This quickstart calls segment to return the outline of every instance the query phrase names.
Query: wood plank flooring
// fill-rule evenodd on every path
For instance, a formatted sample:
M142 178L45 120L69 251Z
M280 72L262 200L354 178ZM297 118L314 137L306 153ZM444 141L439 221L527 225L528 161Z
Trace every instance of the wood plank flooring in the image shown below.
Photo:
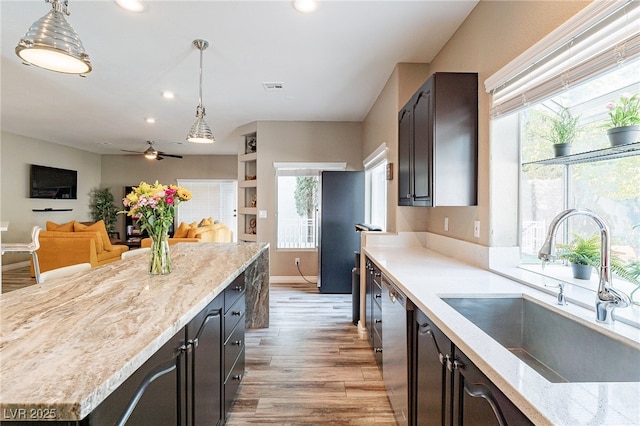
M356 326L351 323L351 295L320 295L315 284L270 284L270 328L246 330L246 370L244 379L228 420L228 425L278 424L282 425L396 425L379 369L367 340L359 339Z
M312 425L396 425L379 369L367 340L359 339L356 326L351 323L351 295L321 295L314 284L271 284L270 288L270 327L266 329L249 329L246 334L246 369L245 376L227 422L230 426L259 425L303 426ZM29 268L2 272L2 290L5 292L35 284L35 280L29 277Z

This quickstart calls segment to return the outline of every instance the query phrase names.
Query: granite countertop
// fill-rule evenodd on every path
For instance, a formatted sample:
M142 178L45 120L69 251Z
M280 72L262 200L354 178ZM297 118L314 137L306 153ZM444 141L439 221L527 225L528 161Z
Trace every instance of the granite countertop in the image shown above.
M487 335L443 301L440 297L481 296L501 296L508 297L526 295L575 318L581 323L593 328L606 329L608 335L631 344L640 350L640 329L616 321L612 326L595 323L595 313L571 303L563 307L555 305L555 296L483 269L458 261L422 247L364 247L363 251L436 325L537 425L640 425L640 383L553 383L549 382ZM615 354L611 355L611 363L615 364ZM577 352L575 362L581 362Z
M83 418L121 384L157 350L181 329L259 256L269 245L261 243L179 243L171 246L173 269L171 274L163 276L149 276L146 271L147 256L133 257L60 279L0 295L0 411L4 419L19 410L26 410L27 419L35 412L38 420L78 420Z

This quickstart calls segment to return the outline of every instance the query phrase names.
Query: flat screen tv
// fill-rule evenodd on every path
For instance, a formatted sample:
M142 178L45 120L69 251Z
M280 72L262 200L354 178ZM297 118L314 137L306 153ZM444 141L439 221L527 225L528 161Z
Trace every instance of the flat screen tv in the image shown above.
M59 199L77 199L77 171L31 164L30 167L30 198Z

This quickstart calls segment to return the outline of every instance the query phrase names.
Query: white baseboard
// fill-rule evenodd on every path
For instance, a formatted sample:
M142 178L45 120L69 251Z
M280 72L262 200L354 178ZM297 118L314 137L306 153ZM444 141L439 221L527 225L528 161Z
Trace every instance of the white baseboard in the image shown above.
M2 271L8 271L30 266L30 261L21 261L23 262L18 262L10 264L4 265L2 265Z
M270 276L270 282L275 283L297 283L304 282L306 278L306 280L310 281L315 284L317 283L318 276L303 276L305 277L299 276Z

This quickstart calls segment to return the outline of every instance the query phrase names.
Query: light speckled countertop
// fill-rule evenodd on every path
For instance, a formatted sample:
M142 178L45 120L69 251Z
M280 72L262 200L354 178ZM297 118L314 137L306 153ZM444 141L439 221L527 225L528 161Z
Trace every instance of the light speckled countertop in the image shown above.
M432 319L439 328L537 425L640 425L640 383L550 383L519 359L492 339L442 300L441 297L480 296L519 296L525 294L529 297L543 302L553 309L577 318L579 322L588 326L608 330L608 335L627 342L640 349L640 329L618 322L611 325L603 325L595 322L595 313L573 304L563 307L555 305L556 297L499 275L455 260L421 247L366 247L362 251L371 258L389 278L393 280L415 305ZM611 365L615 366L615 354L611 354ZM581 362L577 352L574 362Z
M17 410L24 410L28 420L32 414L41 420L79 420L87 415L155 352L193 318L269 246L261 243L182 243L171 246L173 272L165 276L147 276L147 256L135 256L65 278L52 280L43 284L0 295L0 416L0 420L14 418Z

